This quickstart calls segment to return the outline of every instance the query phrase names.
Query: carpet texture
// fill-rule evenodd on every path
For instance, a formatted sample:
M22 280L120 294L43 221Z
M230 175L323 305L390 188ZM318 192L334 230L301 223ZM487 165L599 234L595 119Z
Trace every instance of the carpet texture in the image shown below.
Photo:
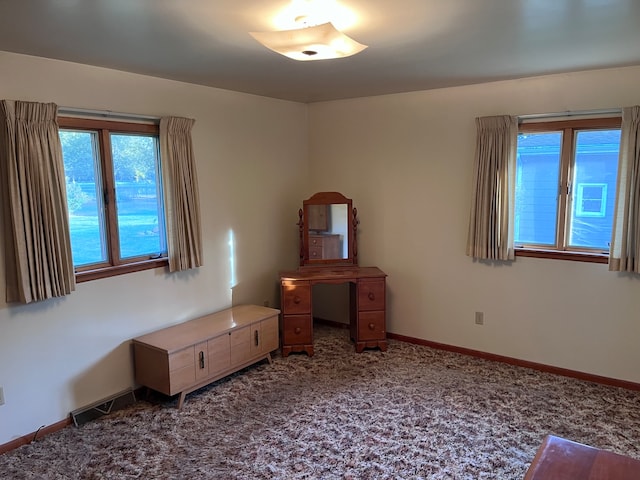
M315 328L315 357L295 353L284 359L276 354L272 365L262 362L189 395L181 412L175 408L178 399L152 398L77 428L72 426L0 456L0 477L4 479L460 479L522 479L545 435L552 434L640 459L640 393L608 387L392 340L386 353L371 349L356 355L347 331L320 325Z

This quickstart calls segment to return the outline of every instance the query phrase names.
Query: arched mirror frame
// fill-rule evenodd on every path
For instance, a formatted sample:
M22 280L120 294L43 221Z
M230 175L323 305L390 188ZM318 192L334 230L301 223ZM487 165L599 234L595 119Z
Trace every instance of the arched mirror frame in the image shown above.
M344 265L357 265L357 227L358 223L357 214L357 209L352 207L352 200L337 192L318 192L309 198L303 201L303 209L299 209L299 222L298 222L300 238L300 266L321 266ZM343 258L326 258L318 259L310 258L309 228L308 223L310 207L321 206L341 205L346 204L347 216L347 224L346 228L347 234L347 255Z

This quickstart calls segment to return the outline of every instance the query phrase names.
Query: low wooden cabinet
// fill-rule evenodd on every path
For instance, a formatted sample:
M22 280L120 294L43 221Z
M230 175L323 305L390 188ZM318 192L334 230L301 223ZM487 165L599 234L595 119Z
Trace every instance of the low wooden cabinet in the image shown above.
M271 361L270 353L279 347L279 331L278 320L279 310L255 305L241 305L176 325L171 326L133 339L135 374L136 383L170 396L180 394L178 408L182 407L186 394L249 365L264 359Z
M324 283L335 284L350 283L350 336L355 345L356 352L360 353L366 348L379 348L385 352L388 345L386 334L386 274L376 267L351 267L302 267L296 271L280 272L281 290L282 322L281 326L282 354L284 358L293 352L305 352L310 356L314 355L313 340L312 285Z

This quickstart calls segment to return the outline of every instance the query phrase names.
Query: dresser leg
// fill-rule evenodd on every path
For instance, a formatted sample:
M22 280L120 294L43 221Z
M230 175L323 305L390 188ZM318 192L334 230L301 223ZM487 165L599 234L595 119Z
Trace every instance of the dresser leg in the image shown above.
M314 349L313 345L295 345L291 346L283 346L281 349L281 353L283 357L287 357L290 353L305 352L311 358L314 354Z
M377 340L373 341L366 341L356 342L355 347L356 353L362 353L365 348L378 348L384 352L388 350L388 344L387 340Z

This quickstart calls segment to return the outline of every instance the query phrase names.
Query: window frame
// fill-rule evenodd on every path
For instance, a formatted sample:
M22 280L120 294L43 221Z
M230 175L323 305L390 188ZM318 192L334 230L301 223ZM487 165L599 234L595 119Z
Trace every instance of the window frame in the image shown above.
M126 133L156 136L159 143L159 124L125 122L116 120L100 119L92 119L79 117L59 116L57 120L60 131L66 129L96 132L98 137L98 149L101 172L104 203L103 206L104 212L108 258L106 262L82 266L74 266L75 275L77 283L129 273L162 267L168 267L168 257L166 251L158 257L147 258L139 257L123 259L114 257L120 251L117 219L115 181L113 175L110 134L115 133Z
M542 247L531 245L514 245L515 256L578 261L604 264L608 263L609 253L598 249L572 247L568 250L567 240L570 225L571 191L572 172L575 167L575 148L576 132L587 130L614 129L621 129L622 120L621 116L609 116L600 118L590 118L534 121L520 123L518 127L518 134L525 133L541 133L562 132L562 139L560 165L558 204L556 223L556 248Z

